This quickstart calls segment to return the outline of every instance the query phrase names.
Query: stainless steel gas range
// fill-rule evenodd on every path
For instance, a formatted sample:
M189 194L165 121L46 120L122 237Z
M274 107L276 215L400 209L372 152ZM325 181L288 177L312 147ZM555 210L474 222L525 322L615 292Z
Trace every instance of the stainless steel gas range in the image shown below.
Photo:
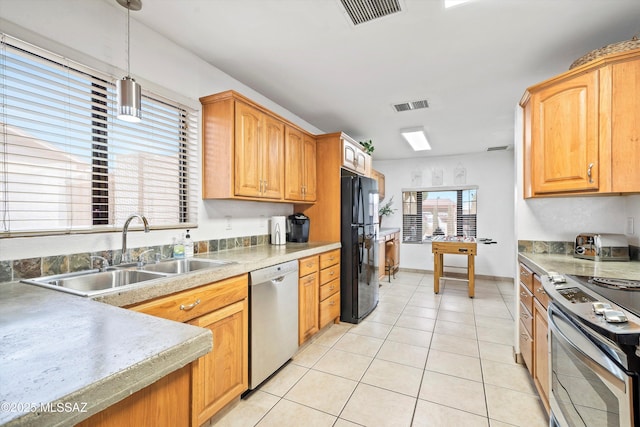
M640 373L640 281L580 276L551 274L542 278L543 287L552 301L548 306L549 328L551 425L612 427L640 425L638 381Z

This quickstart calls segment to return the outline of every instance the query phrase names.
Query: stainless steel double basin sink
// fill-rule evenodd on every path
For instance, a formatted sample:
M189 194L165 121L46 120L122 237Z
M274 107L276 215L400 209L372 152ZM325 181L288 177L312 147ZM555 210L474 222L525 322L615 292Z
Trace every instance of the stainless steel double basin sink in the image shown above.
M205 259L186 258L182 259L175 259L146 264L139 267L132 265L109 267L106 271L90 270L76 272L22 280L22 282L47 288L62 291L81 296L92 296L108 292L116 288L120 288L155 279L164 278L199 270L219 268L234 262Z

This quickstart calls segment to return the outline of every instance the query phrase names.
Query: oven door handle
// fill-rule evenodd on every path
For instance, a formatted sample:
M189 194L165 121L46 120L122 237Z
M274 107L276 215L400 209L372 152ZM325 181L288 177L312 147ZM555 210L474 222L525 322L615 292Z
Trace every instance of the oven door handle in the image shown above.
M618 389L623 393L627 393L627 387L624 379L627 375L621 370L611 361L603 357L602 361L606 363L600 364L584 351L573 343L560 328L555 319L558 318L567 323L571 324L566 315L556 308L553 303L549 305L548 317L549 327L552 334L560 335L561 339L557 341L566 349L576 356L582 362L595 372L599 377ZM584 339L599 352L601 351L581 332L579 332ZM603 364L607 364L610 369L607 369ZM580 330L572 326L572 329Z

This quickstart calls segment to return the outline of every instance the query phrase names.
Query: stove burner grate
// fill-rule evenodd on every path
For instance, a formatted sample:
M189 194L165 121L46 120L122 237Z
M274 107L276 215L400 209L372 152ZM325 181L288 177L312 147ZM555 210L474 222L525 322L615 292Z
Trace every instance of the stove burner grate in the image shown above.
M630 280L610 278L593 277L589 279L590 283L604 287L615 289L634 291L640 291L640 280Z

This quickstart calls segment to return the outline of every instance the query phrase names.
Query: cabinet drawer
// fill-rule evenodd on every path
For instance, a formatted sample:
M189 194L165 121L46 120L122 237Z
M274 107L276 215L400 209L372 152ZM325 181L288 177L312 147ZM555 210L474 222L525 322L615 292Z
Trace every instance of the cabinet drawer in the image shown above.
M319 262L319 257L316 255L313 256L299 259L299 276L302 277L314 272L318 272Z
M544 289L540 279L538 275L534 275L534 286L533 293L535 298L539 301L542 306L546 309L548 308L549 298Z
M520 321L519 338L519 345L523 360L528 369L530 374L533 375L533 360L532 356L533 346L533 340L527 331L525 326Z
M340 276L340 265L335 265L324 269L320 271L320 285L322 285L339 278Z
M520 300L525 306L530 313L533 312L533 294L522 284L520 284Z
M174 294L127 308L132 310L180 322L185 322L248 297L248 278L245 274Z
M321 284L320 291L320 301L324 300L328 297L334 294L340 290L340 282L339 278L329 282L322 285Z
M340 248L335 250L331 251L321 254L320 255L320 269L324 269L330 266L338 264L340 261Z
M519 273L520 282L526 286L532 293L533 291L533 277L534 275L532 271L523 264L520 264L520 275Z
M333 295L320 302L319 316L319 320L320 328L324 327L327 324L334 319L338 318L340 315L340 292L338 292Z
M520 319L521 323L525 326L530 335L533 335L533 317L532 313L528 310L522 302L520 302Z

